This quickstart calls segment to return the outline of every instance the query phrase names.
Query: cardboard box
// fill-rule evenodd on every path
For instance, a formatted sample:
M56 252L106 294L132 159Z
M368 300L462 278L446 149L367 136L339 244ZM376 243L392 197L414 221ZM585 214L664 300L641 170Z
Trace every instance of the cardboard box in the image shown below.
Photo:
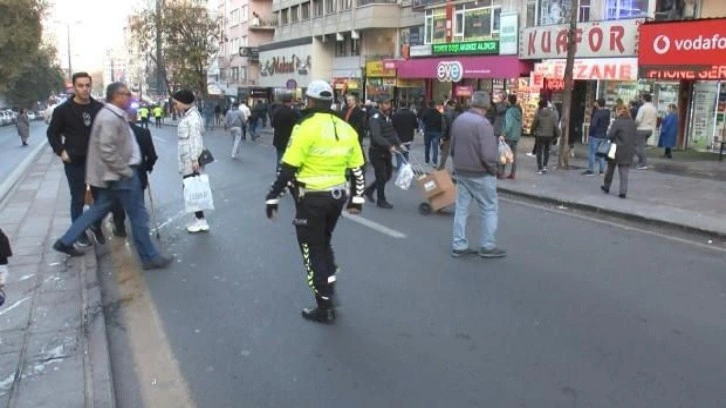
M456 189L451 176L447 170L438 170L418 178L417 183L424 197L428 199L433 211L438 211L444 208L455 204L456 200Z

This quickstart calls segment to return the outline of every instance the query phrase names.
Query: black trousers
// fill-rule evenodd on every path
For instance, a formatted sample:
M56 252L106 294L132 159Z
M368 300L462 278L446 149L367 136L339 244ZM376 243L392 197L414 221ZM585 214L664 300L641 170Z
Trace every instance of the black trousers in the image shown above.
M307 282L313 291L318 307L331 309L335 283L335 275L337 267L331 242L333 233L347 198L344 193L340 198L335 198L330 194L307 194L296 203L296 215L293 222L295 226L298 240L307 276Z
M369 160L374 169L375 179L374 183L365 188L366 194L370 194L374 190L377 192L377 201L386 201L385 194L385 185L392 177L393 169L391 153L388 151L369 149Z
M536 149L536 157L538 168L538 170L541 170L548 165L550 154L550 148L553 138L549 137L536 137L536 143L535 141Z

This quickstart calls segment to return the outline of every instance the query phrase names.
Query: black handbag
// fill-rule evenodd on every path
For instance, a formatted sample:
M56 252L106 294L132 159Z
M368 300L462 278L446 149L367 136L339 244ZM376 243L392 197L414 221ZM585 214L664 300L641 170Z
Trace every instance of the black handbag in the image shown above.
M597 146L596 153L596 157L607 158L608 155L611 147L612 142L609 140L604 140Z
M198 162L200 166L205 166L209 164L214 162L215 160L209 149L205 148L204 148L198 159Z

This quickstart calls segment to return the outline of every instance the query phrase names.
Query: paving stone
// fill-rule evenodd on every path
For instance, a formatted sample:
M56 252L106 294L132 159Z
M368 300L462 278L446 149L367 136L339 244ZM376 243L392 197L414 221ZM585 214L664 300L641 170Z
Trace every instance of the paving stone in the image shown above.
M18 359L25 333L25 331L21 330L5 330L0 332L0 358L5 355L11 354L15 354ZM0 380L1 382L3 377L2 374L2 365L0 365Z
M33 333L62 331L74 328L79 328L81 324L81 299L78 292L66 291L51 291L49 292L40 292L36 294L36 302L34 314L31 322L29 328Z

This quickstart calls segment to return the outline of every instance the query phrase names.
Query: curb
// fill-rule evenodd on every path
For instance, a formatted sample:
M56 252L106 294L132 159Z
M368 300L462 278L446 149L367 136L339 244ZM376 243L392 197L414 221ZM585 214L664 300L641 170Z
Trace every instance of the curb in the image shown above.
M48 142L47 139L43 138L41 143L35 146L29 155L25 158L21 162L0 185L0 203L4 200L9 192L11 192L20 180L25 174L27 170L36 160L44 148L48 146Z
M85 392L85 407L116 408L116 401L107 331L101 291L101 286L98 275L97 253L95 247L84 258L81 268L81 275L82 279L81 292L83 307L82 329L85 334L84 352Z
M692 234L704 234L716 238L726 240L726 232L716 231L679 223L672 222L640 215L626 213L588 204L584 204L572 201L509 189L498 186L497 191L506 195L521 198L534 200L560 206L560 205L596 214L602 214L630 221L638 222L648 225L664 227Z

